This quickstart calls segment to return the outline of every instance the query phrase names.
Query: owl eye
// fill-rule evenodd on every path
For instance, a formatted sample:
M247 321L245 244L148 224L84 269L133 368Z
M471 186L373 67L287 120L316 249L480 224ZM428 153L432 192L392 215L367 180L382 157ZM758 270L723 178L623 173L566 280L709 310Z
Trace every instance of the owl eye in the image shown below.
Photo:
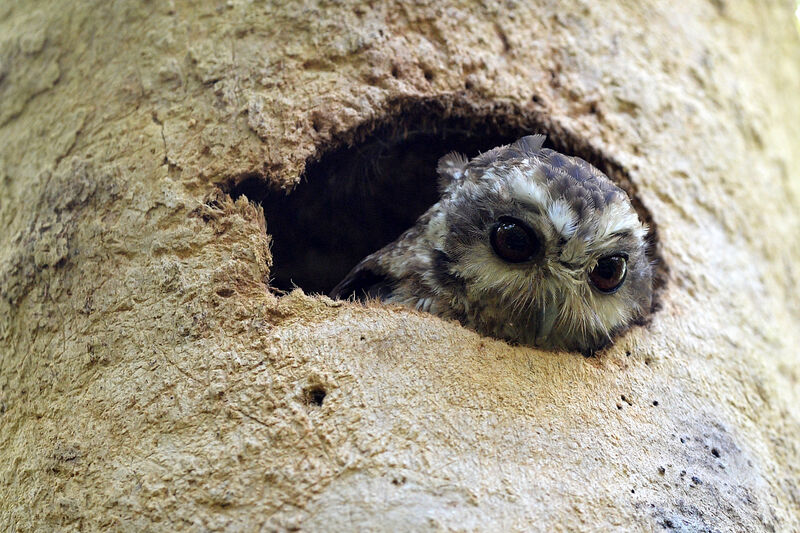
M513 217L504 216L499 218L491 231L490 242L496 254L505 261L511 263L518 263L531 260L540 252L541 242L538 236L527 224Z
M625 280L627 272L627 258L623 255L613 255L600 259L595 267L589 274L589 278L592 284L601 292L609 294L615 292L621 287Z

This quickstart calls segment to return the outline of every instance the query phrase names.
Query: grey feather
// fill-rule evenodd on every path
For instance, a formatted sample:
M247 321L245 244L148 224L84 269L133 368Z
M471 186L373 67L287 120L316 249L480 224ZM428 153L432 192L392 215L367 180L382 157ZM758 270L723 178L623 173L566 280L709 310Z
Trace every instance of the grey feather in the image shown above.
M454 153L444 156L438 166L441 197L403 236L363 260L330 294L334 297L373 297L454 319L484 335L551 350L573 350L591 354L643 316L649 310L652 293L652 271L646 248L647 230L637 216L627 195L600 171L582 159L543 148L544 135L530 135L510 145L495 148L468 161L464 156ZM520 262L502 257L491 238L503 220L525 230L525 246L537 246L537 253ZM615 265L624 260L626 275L614 290L601 290L595 277L607 273L607 265ZM523 234L518 231L510 243L518 242Z
M465 169L468 163L467 157L457 152L452 152L439 159L437 167L437 172L439 176L438 186L441 194L450 184L463 178Z

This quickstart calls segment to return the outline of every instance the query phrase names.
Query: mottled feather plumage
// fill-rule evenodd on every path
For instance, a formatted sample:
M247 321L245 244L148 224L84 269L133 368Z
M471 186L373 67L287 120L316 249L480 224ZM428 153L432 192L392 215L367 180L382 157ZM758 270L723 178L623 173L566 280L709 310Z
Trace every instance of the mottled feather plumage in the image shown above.
M650 309L652 269L646 254L646 227L640 222L626 194L597 169L582 159L543 148L544 135L531 135L506 146L497 147L470 160L455 152L442 157L437 168L441 198L415 224L395 241L364 259L330 294L334 297L373 297L454 319L482 334L546 349L594 352ZM541 252L528 262L510 263L497 256L489 242L491 231L502 216L523 222L541 241ZM611 294L601 293L589 281L589 273L605 258L614 254L627 258L627 276L620 288Z

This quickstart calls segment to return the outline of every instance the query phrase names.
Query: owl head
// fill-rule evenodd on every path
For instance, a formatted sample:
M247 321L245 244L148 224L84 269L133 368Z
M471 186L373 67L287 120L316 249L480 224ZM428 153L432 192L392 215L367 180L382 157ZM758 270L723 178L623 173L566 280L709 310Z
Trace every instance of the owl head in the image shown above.
M449 154L440 160L438 168L442 196L438 208L432 210L423 235L432 247L431 278L444 289L439 292L463 312L462 322L490 335L548 349L561 349L593 352L650 309L652 293L652 269L646 253L647 227L641 222L626 193L587 161L542 148L544 135L527 136L511 145L499 147L470 160L459 154Z

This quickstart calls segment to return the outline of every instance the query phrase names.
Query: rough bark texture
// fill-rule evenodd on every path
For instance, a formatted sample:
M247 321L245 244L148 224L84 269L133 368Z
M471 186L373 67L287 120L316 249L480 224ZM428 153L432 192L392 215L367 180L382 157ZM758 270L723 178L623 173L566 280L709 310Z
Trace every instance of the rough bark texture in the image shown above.
M0 528L7 531L100 529L145 530L351 529L792 531L800 529L800 310L796 293L800 272L800 45L788 2L534 2L281 2L233 1L196 5L191 2L0 2L0 412ZM619 165L658 232L664 284L650 325L635 328L595 359L509 346L428 315L397 308L336 302L297 291L281 298L269 291L270 213L243 197L234 200L222 193L247 176L287 188L298 182L309 159L368 134L373 123L401 114L414 101L434 102L440 116L503 113L506 121L541 116Z

